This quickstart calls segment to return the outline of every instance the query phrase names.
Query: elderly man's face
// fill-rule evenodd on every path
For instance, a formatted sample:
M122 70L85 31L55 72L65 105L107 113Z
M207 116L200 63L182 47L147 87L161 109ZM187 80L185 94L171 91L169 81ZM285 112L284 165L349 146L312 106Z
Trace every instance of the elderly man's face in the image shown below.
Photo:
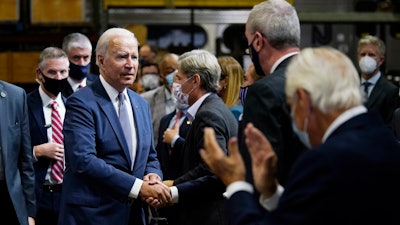
M110 41L108 49L106 56L99 56L102 62L100 66L103 74L102 74L106 81L119 91L121 91L133 84L135 80L138 69L139 62L138 59L138 46L136 41L132 37L124 36L120 36L112 39Z

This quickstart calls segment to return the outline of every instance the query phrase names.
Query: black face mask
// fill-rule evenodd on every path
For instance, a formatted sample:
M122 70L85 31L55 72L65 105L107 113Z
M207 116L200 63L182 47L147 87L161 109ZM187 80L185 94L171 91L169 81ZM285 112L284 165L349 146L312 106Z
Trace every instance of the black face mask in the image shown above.
M251 58L254 65L255 70L258 75L261 76L265 76L265 74L261 67L259 59L258 51L257 53L256 51L252 45L251 43L248 47L250 48L251 52Z
M77 80L81 80L87 77L88 71L89 73L90 63L85 66L83 66L77 65L71 62L70 63L70 67L69 76L74 79Z
M42 83L43 83L45 89L51 93L56 96L65 88L68 83L67 78L60 80L54 79L47 77L41 72L39 73L41 73L44 80Z

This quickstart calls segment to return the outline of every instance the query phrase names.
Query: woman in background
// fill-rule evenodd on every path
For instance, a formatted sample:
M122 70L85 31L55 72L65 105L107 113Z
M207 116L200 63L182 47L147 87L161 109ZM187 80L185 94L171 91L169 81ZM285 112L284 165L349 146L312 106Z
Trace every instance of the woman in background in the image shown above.
M228 106L235 117L238 120L243 111L243 107L240 102L238 97L239 97L240 88L243 82L243 76L244 72L239 62L234 58L230 56L222 56L217 58L221 68L221 75L219 85L220 86L218 91L219 95L227 106Z

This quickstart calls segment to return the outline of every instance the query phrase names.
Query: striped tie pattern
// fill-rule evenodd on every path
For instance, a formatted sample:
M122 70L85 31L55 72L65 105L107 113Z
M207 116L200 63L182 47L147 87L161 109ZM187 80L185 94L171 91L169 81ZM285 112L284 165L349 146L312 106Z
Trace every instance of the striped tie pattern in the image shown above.
M51 103L52 111L51 117L52 125L52 138L54 142L59 144L63 144L62 123L61 118L58 112L57 107L57 102L55 101ZM52 166L52 170L51 174L54 179L58 183L62 182L63 178L63 160L59 160L54 162Z

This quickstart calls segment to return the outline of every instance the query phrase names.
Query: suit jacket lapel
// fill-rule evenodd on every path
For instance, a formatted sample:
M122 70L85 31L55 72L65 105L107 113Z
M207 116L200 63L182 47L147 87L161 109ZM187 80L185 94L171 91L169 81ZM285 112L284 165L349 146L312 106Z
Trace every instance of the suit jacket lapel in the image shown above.
M382 75L378 80L369 97L366 103L367 108L368 107L371 107L381 96L385 96L383 94L384 90L383 83L384 85L384 81L382 77Z
M140 150L143 148L142 145L141 140L145 139L143 132L138 132L140 129L144 127L144 123L142 123L146 120L144 119L142 113L138 112L141 110L141 106L135 101L135 97L132 91L128 89L128 91L127 92L131 103L134 120L135 128L136 132L136 150L135 161L133 171L140 171L140 170L136 168L143 165L139 164L142 162L143 153L144 152ZM140 174L133 174L137 176ZM154 142L153 145L154 147Z
M33 91L31 98L30 96L28 104L33 114L35 122L36 122L38 128L40 128L41 136L45 137L45 140L48 141L47 133L46 132L46 128L41 124L45 124L45 120L43 110L43 103L42 103L38 89L36 89L34 93Z
M124 138L124 134L117 114L113 104L104 88L101 83L99 78L98 80L94 81L93 86L92 84L94 94L95 94L97 98L96 102L97 101L104 114L106 118L109 122L117 137L118 141L122 147L124 151L126 157L129 162L129 165L131 165L131 159L128 147L126 142Z

